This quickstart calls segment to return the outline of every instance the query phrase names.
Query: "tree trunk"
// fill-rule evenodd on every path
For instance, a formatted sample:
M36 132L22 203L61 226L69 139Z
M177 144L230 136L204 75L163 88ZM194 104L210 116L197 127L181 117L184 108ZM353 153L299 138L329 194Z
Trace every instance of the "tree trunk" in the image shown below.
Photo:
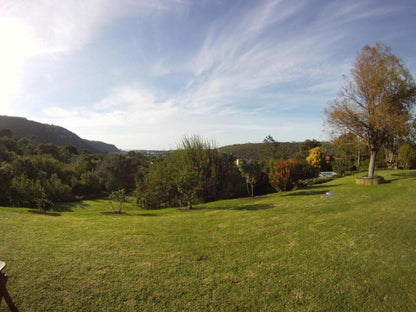
M188 209L191 210L193 208L192 203L193 202L189 200L188 203Z
M254 195L254 184L251 184L251 196L253 199Z
M360 170L361 162L361 151L358 152L357 163L357 172L361 171Z
M369 166L368 171L368 178L374 178L375 167L376 161L377 151L375 150L371 150L371 154Z

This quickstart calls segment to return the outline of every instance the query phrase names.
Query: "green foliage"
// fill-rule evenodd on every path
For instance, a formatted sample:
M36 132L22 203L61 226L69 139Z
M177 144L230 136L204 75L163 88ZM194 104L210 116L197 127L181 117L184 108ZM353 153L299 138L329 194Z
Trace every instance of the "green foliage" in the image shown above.
M44 183L45 187L45 191L47 194L47 196L51 201L56 202L63 201L65 202L72 201L75 199L70 186L62 182L62 181L58 176L56 173L53 173L50 178L45 181Z
M353 164L351 160L349 160L346 156L339 159L336 159L331 163L333 171L337 172L338 174L342 175L346 172L351 171L355 171L356 167Z
M128 191L134 190L136 173L143 170L142 168L148 164L140 154L132 152L118 155L83 154L79 155L74 147L39 143L31 139L22 138L18 139L7 137L0 137L0 204L33 207L43 207L47 209L52 207L52 202L71 201L76 199L102 196L105 191L110 192L124 187Z
M0 205L7 206L10 204L10 187L11 181L13 177L11 170L10 165L5 162L1 163L0 164Z
M29 207L34 208L39 208L47 210L51 207L50 202L49 202L44 188L41 184L39 180L34 181L25 176L26 175L22 175L13 178L11 182L10 193L10 204L13 206Z
M192 209L193 204L197 196L197 194L200 189L200 184L201 178L198 172L194 171L189 171L183 170L185 171L179 171L176 176L175 180L175 184L179 193L182 195L184 201L188 204L188 209Z
M322 147L322 143L314 139L312 140L307 139L299 145L299 154L297 158L298 160L302 160L306 159L309 155L310 154L310 150L317 147Z
M401 165L406 169L412 169L416 168L416 145L411 143L404 143L399 147L398 152L398 158Z
M124 189L120 189L116 191L112 191L109 196L110 204L114 212L121 214L122 212L124 202L126 202L126 194ZM113 205L112 201L116 201L118 203L118 207L117 208Z
M242 177L244 178L246 183L248 195L251 197L254 197L254 187L261 177L262 169L261 165L257 162L252 160L239 160L238 167Z
M137 181L136 195L139 206L145 209L157 209L165 207L179 206L185 203L189 205L189 198L191 202L197 199L204 202L210 201L222 198L227 198L239 195L238 186L230 182L237 181L241 182L236 174L235 166L232 158L218 152L213 143L205 140L197 136L183 138L179 148L159 160L154 161L149 167L147 173Z
M165 157L150 164L148 171L141 180L138 181L135 193L136 195L138 205L144 209L158 209L167 207L180 205L179 196L178 191L173 178L175 172L173 167L173 163L169 155L166 155Z
M317 178L302 179L297 182L296 186L297 188L301 188L311 186L317 184L321 184L326 183L333 180L336 177L315 177Z

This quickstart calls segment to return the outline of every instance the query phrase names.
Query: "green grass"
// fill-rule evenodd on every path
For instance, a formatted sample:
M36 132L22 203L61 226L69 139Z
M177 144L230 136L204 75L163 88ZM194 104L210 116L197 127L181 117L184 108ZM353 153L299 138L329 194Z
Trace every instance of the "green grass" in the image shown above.
M389 183L377 186L359 186L354 183L354 177L346 177L297 191L275 194L253 200L241 199L215 202L203 205L204 210L180 211L174 208L155 211L139 210L133 203L126 206L126 215L105 215L100 212L112 211L107 201L99 200L60 205L57 212L47 215L34 214L23 208L0 208L0 260L7 262L8 289L20 311L293 311L416 311L416 171L378 171ZM0 311L8 311L3 300Z

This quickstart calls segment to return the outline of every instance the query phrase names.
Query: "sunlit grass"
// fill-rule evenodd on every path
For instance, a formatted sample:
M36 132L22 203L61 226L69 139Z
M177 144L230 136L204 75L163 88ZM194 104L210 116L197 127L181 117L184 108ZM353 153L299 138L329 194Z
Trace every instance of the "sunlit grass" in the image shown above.
M386 171L377 173L385 176L389 183L377 186L359 186L354 184L354 177L343 178L309 188L251 200L239 199L204 204L202 210L182 211L174 208L154 211L139 210L133 203L126 204L123 215L101 213L112 211L106 199L60 205L52 215L33 214L22 208L0 208L0 259L7 262L8 286L10 294L21 311L227 311L319 310L324 311L356 310L373 311L411 311L416 309L416 198L416 171ZM8 311L3 301L0 311Z

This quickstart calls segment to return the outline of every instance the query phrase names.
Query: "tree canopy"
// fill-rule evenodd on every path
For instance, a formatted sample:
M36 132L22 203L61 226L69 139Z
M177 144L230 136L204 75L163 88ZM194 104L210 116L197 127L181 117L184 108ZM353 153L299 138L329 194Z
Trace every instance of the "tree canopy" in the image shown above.
M416 97L416 86L411 74L400 59L392 53L390 47L378 42L375 46L365 45L356 58L351 73L351 80L346 79L346 83L339 93L338 97L330 103L329 107L324 111L327 121L334 133L338 135L350 132L364 142L369 149L371 155L368 173L368 177L374 177L376 156L381 147L400 137L404 137L410 134L413 119L412 110Z

